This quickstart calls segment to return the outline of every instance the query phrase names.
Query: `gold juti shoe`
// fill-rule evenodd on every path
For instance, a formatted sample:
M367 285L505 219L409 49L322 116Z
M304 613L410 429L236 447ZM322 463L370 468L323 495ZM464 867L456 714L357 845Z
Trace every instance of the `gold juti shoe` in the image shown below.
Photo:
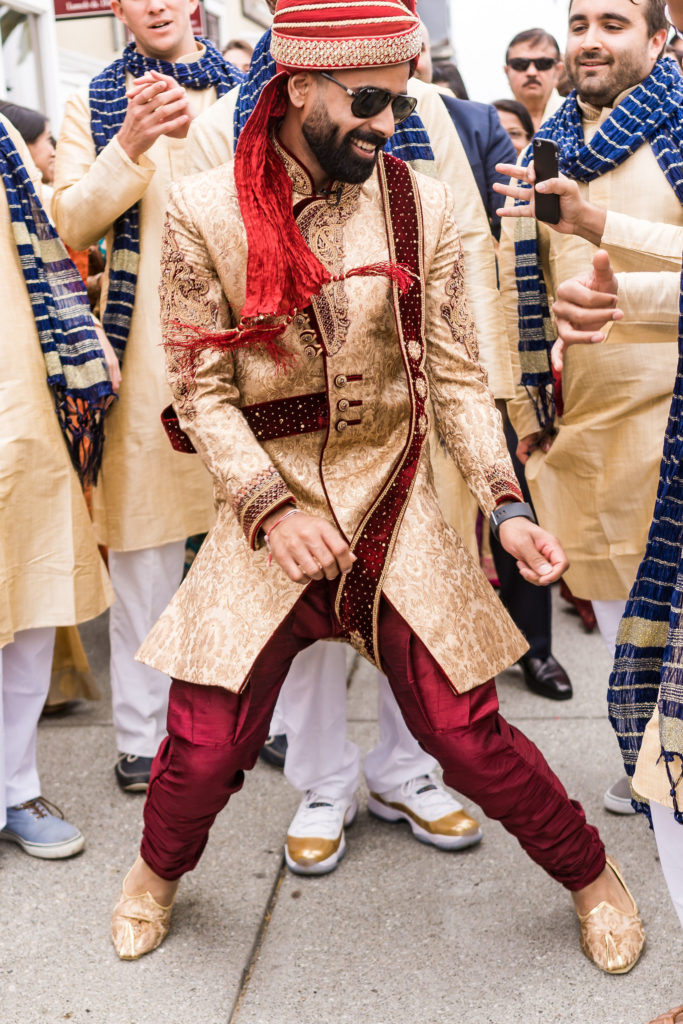
M577 913L579 919L581 932L581 947L586 956L603 971L612 974L624 974L631 970L638 961L645 943L645 932L636 904L616 864L611 858L607 857L606 862L627 895L632 905L632 910L627 913L619 910L607 901L603 901L584 915Z
M111 922L111 935L114 946L119 957L124 960L134 960L156 949L163 941L169 930L173 900L169 906L161 906L147 890L143 894L128 895L125 888L128 874L123 883L121 893L113 912Z

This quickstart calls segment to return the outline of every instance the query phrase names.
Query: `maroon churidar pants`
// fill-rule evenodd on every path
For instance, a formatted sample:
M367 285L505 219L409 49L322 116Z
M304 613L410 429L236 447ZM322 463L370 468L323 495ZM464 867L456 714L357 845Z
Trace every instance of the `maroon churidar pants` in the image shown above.
M581 805L571 800L535 745L500 716L494 681L458 695L426 647L389 603L382 598L379 620L379 642L383 667L408 726L423 747L441 763L445 783L479 805L487 816L500 821L537 863L571 891L590 884L605 867L605 850L596 829L587 824ZM334 613L333 596L337 585L312 582L258 657L241 695L222 688L174 680L169 694L168 733L155 758L145 806L141 856L159 876L171 880L196 867L216 815L244 782L244 771L252 768L267 735L278 693L295 655L314 641L343 635Z

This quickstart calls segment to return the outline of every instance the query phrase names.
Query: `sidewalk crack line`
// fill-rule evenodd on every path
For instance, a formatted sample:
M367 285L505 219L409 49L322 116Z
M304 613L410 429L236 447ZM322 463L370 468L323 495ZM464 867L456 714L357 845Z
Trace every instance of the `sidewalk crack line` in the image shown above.
M228 1019L227 1024L236 1024L237 1019L260 954L279 895L280 889L286 873L286 869L283 855L281 863L267 902L259 928L250 953L248 962L243 972L241 985L231 1012Z

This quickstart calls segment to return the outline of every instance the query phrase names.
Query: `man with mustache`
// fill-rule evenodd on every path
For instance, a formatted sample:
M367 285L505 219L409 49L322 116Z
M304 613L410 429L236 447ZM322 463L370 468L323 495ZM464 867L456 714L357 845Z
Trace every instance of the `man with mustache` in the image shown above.
M270 47L281 72L267 84L241 135L234 163L187 179L172 190L163 253L162 313L169 374L180 424L176 445L194 445L214 476L218 516L182 587L139 651L141 659L173 675L167 737L152 767L141 854L126 878L112 918L112 939L121 958L134 959L157 947L167 933L178 879L198 863L215 816L240 787L266 736L275 699L295 654L317 639L344 639L385 672L412 732L443 765L446 782L461 790L518 838L531 857L574 894L585 953L604 971L623 974L636 964L645 938L635 905L597 835L530 741L499 716L492 676L525 648L488 584L438 510L425 448L432 409L445 442L498 535L528 580L541 584L557 579L567 565L558 543L529 519L510 463L498 415L478 362L476 338L463 287L462 254L447 189L374 148L414 108L405 88L421 47L418 16L396 0L366 0L361 7L336 0L279 0ZM439 591L438 607L423 597Z
M573 0L570 8L566 62L577 90L540 132L558 143L562 173L577 180L580 195L602 214L591 231L578 238L561 218L556 231L528 217L505 220L501 250L502 284L511 337L519 337L519 350L513 353L521 386L508 410L520 440L519 450L539 519L560 536L567 547L571 566L566 579L576 597L592 600L598 624L610 654L614 653L617 629L644 550L657 486L661 447L677 364L666 324L637 319L612 325L609 345L594 349L572 348L565 357L560 384L552 379L546 341L554 335L546 301L556 296L558 284L582 271L599 244L617 244L616 270L627 272L639 270L638 241L621 215L636 212L642 220L683 225L683 195L676 171L681 151L680 105L672 99L680 89L680 71L670 58L660 59L668 31L664 0ZM618 813L632 813L629 785L625 776L605 793L605 806ZM524 189L514 186L501 190L523 202Z
M504 69L514 98L526 108L530 115L536 132L547 117L551 115L559 104L559 97L556 91L563 69L563 65L558 44L554 37L541 28L533 28L518 33L511 41L507 48Z

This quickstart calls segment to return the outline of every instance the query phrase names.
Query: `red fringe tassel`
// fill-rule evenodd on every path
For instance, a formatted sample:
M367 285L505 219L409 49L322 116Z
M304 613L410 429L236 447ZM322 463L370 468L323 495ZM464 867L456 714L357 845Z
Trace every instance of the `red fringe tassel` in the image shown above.
M237 327L224 332L208 332L193 325L173 321L164 327L165 340L164 347L179 349L189 352L197 352L208 348L237 350L257 346L262 347L273 360L278 368L286 368L293 360L293 354L286 349L282 343L282 338L287 325L287 320L271 320L249 324L244 322Z
M295 307L284 317L270 317L262 315L250 318L243 317L238 327L222 332L208 332L194 325L173 321L164 325L165 347L179 349L189 352L197 352L206 348L221 348L236 350L251 347L262 347L273 360L278 368L286 369L294 361L294 354L287 350L282 341L285 330L296 314ZM386 276L396 283L401 292L405 293L412 285L417 276L407 265L390 262L381 262L355 268L330 280L338 280L361 276Z
M292 203L292 182L272 142L271 132L274 122L283 117L287 109L286 88L288 73L280 73L267 83L240 136L235 156L234 171L238 200L246 231L248 250L246 300L242 315L245 319L263 314L286 315L295 307L302 309L309 305L311 299L330 278L330 274L305 243L294 217Z
M349 278L356 276L386 276L396 283L402 294L408 291L418 277L407 264L399 264L394 262L386 261L351 269L342 277Z

